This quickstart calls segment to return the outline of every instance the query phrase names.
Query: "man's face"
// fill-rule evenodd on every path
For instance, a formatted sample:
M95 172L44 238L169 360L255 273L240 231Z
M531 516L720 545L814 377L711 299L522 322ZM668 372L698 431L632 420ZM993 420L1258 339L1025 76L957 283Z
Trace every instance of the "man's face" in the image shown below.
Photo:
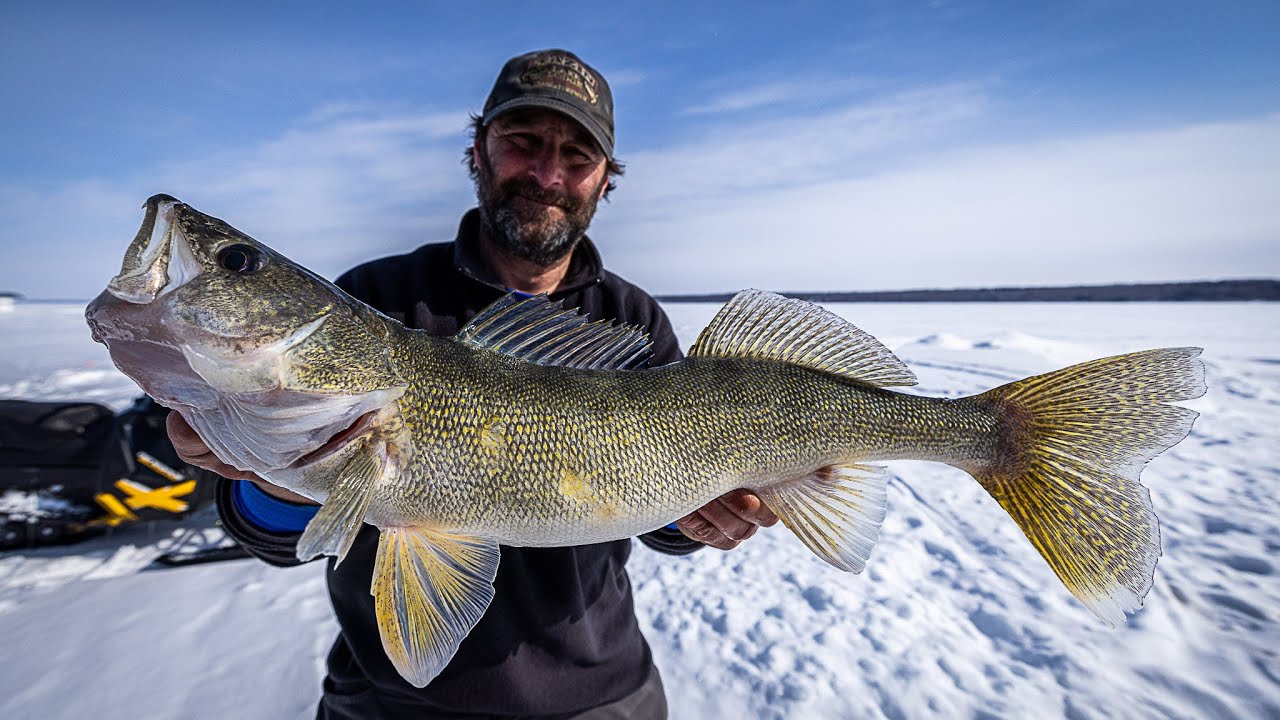
M512 111L494 118L474 144L477 192L482 218L490 238L505 252L542 266L550 266L570 253L588 227L608 181L605 156L584 128L568 117L554 111L533 109Z

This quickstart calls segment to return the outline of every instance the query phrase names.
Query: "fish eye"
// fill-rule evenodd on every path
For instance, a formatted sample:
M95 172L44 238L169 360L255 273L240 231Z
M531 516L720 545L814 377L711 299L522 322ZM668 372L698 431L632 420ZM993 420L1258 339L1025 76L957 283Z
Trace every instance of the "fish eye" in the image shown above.
M262 265L262 255L258 249L246 244L233 244L218 251L216 259L219 266L233 273L249 273L257 271Z

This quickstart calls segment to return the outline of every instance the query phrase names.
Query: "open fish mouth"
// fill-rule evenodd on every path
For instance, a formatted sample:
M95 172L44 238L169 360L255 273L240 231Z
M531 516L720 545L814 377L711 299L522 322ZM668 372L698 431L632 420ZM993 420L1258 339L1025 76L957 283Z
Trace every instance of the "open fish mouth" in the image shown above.
M187 207L176 199L165 195L158 195L148 200L143 224L128 251L120 272L107 286L107 292L123 301L138 304L150 303L158 297L179 287L201 271L178 225L178 215Z
M318 448L301 457L289 466L294 469L301 468L319 461L333 454L361 435L372 426L374 417L378 410L372 410L361 415L350 425L336 434Z

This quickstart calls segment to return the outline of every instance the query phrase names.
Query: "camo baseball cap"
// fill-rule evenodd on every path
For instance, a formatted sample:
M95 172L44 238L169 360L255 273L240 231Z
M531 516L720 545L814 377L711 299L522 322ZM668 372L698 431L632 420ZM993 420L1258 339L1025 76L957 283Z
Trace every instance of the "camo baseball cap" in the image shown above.
M504 65L484 106L481 122L486 125L496 116L517 108L538 107L558 111L574 119L590 133L608 158L612 158L614 149L614 130L613 103L610 88L602 75L571 52L557 49L530 52L511 59Z

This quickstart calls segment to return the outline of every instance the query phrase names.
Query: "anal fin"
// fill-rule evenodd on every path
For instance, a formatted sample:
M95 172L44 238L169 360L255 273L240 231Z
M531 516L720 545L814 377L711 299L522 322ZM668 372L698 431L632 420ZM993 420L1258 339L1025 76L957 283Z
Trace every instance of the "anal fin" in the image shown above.
M425 687L448 663L462 641L479 620L494 596L493 584L499 561L499 547L494 540L430 529L393 527L383 529L377 553L371 589L384 650L402 676L415 687Z
M297 545L296 557L305 562L321 555L335 555L341 563L358 534L371 502L375 482L382 474L388 461L385 444L370 440L352 456L340 472L333 490L314 518L307 525Z
M861 572L878 538L879 527L885 516L887 503L886 472L882 467L854 464L827 466L803 478L755 490L764 502L811 551L836 568L855 573Z

